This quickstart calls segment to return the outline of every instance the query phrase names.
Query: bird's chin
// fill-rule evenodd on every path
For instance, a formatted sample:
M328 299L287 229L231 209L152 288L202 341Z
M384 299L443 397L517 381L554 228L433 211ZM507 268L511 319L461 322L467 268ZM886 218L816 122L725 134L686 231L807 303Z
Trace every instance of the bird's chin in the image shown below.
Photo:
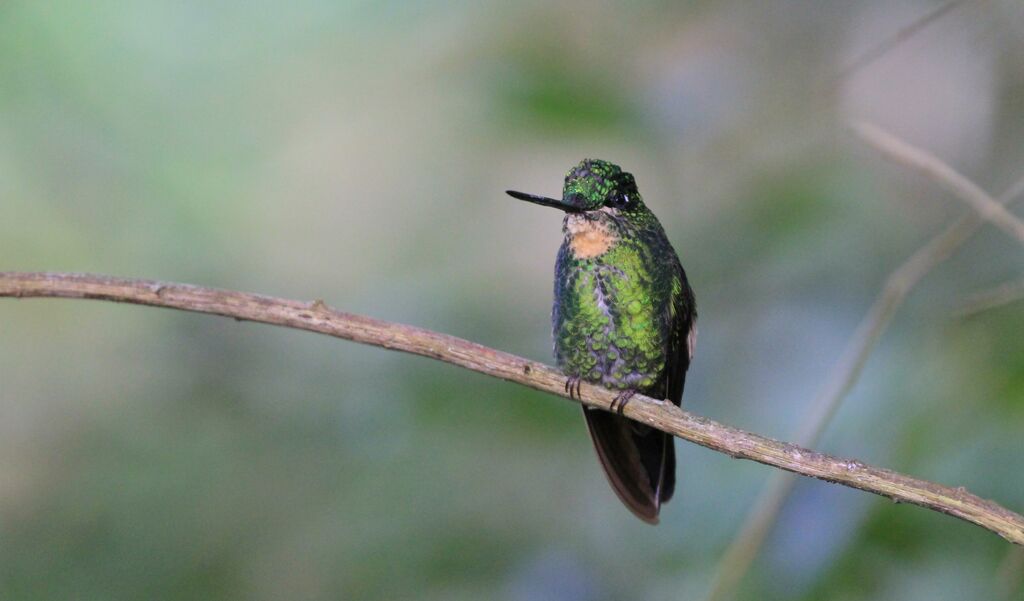
M614 209L603 207L598 209L576 213L567 213L564 222L565 226L580 226L586 224L596 224L594 223L609 224L615 222L616 213Z
M573 233L585 230L590 230L595 228L617 230L618 226L617 220L614 215L603 209L597 209L597 210L574 213L567 213L563 222L563 230L569 233Z

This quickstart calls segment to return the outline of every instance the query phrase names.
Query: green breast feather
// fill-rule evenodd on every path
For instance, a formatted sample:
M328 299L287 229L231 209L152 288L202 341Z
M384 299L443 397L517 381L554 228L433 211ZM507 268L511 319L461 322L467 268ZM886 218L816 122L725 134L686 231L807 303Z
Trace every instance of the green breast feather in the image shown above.
M620 235L607 251L596 257L580 258L574 251L571 239L567 238L560 251L556 271L554 323L555 353L559 365L567 375L576 375L588 381L619 389L649 390L663 379L667 352L673 292L678 289L670 263L661 262L661 254L650 247L648 237L634 235Z

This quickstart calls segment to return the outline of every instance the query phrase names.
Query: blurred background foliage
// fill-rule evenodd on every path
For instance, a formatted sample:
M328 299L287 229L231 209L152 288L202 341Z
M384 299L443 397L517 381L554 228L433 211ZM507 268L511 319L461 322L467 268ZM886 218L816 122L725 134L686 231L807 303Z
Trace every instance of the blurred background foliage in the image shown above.
M777 438L790 438L889 271L965 209L960 203L853 142L844 123L865 117L938 154L997 195L1024 172L1024 8L1009 0L965 3L875 62L835 85L842 67L938 4L924 0L721 2L177 2L90 1L0 3L0 269L94 272L165 279L300 298L446 332L548 362L552 265L561 234L557 215L504 197L506 187L556 195L565 170L584 156L610 159L633 171L689 271L701 308L701 337L684 404L695 412ZM654 530L629 516L605 484L576 406L526 389L432 362L291 331L209 317L105 303L24 300L0 302L0 599L697 599L771 470L679 442L681 488ZM964 318L954 310L972 294L1020 277L1024 252L1001 233L988 227L918 287L896 318L819 448L975 491L1018 511L1024 508L1024 323L1019 302ZM819 482L801 481L741 591L741 599L991 599L1022 578L1006 543L990 533L944 516Z

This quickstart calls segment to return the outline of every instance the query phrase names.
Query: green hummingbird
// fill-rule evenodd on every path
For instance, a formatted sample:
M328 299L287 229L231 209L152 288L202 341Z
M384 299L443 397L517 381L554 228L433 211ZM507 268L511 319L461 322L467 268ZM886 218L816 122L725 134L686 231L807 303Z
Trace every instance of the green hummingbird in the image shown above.
M658 399L666 399L680 405L687 371L693 356L697 333L695 299L683 268L659 221L644 203L632 175L611 162L587 158L566 173L561 200L508 190L511 197L564 211L563 229L564 239L556 258L553 313L554 354L558 366L567 377L566 390L578 399L580 381L587 381L619 392L609 412L583 406L584 414L594 446L608 479L620 499L637 517L651 524L657 523L661 505L671 498L675 485L675 459L673 437L621 416L624 407L636 392Z

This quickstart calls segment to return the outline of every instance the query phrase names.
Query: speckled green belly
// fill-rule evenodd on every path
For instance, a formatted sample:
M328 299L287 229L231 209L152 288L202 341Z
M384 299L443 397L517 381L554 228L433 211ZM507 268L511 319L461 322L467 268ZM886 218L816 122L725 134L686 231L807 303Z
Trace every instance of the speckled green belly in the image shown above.
M672 285L657 272L662 268L641 250L628 243L621 243L599 257L584 260L576 258L564 244L556 266L555 303L553 318L556 361L564 373L614 389L630 389L646 391L662 385L666 360L668 330L667 315Z

